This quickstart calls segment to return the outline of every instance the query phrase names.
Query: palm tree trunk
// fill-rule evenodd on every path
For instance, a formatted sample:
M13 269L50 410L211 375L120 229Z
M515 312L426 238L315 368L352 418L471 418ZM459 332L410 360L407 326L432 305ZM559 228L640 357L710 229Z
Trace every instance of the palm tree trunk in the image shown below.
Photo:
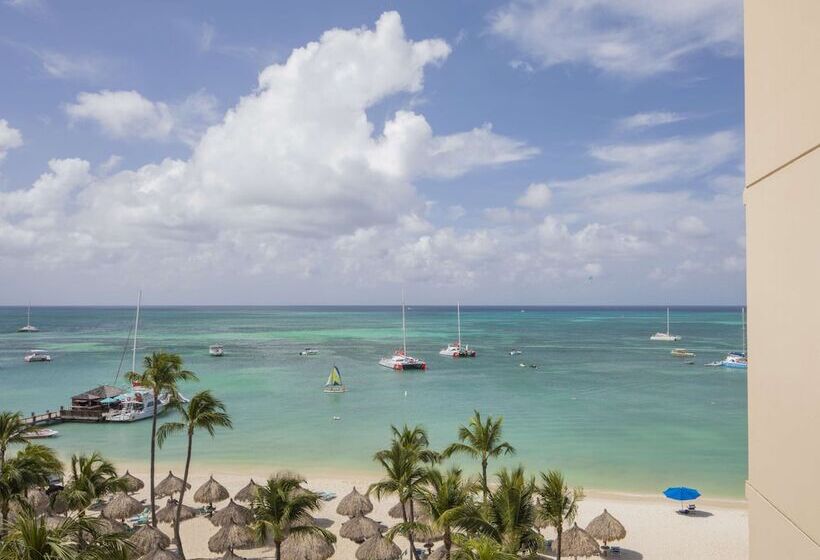
M412 532L408 532L408 538L410 549L410 558L413 559L418 560L415 553L415 546L413 538ZM408 522L407 510L405 506L405 501L400 500L403 520L405 524ZM412 497L410 503L410 509L412 515Z
M556 527L557 537L556 542L557 540L557 549L556 560L561 560L562 537L562 528L563 530L562 523Z
M485 455L482 459L482 484L483 502L486 504L489 491L488 492L487 474L488 460Z
M275 560L281 560L281 543L278 541L274 541L275 551Z
M183 485L181 490L174 520L174 536L177 547L178 554L182 560L186 560L185 557L179 530L181 510L188 480L192 449L193 434L193 430L189 428L188 435L188 442L186 460L183 478Z
M451 530L449 526L445 527L443 542L445 549L445 560L451 560L451 549L452 543Z
M155 456L156 438L158 391L154 387L153 392L154 403L152 417L151 445L150 450L150 501L152 526L157 529L155 489Z

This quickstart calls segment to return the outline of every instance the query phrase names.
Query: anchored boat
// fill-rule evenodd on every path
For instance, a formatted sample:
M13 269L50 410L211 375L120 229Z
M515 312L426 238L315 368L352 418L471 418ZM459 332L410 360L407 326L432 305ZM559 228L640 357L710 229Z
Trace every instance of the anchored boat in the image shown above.
M476 357L476 350L469 348L469 345L462 345L461 334L460 307L460 303L457 303L457 328L458 338L457 342L449 344L446 348L442 349L439 353L441 355L457 358L462 357Z
M27 324L24 326L18 329L18 332L25 333L39 332L39 329L31 324L30 317L31 306L29 301L27 312Z
M339 369L334 365L330 373L324 388L323 391L326 393L342 393L347 391L346 387L343 383Z
M40 362L51 362L51 356L44 350L33 349L28 352L24 357L24 361L29 363Z
M676 341L681 340L681 336L670 334L670 312L668 307L667 309L667 325L666 332L658 332L651 336L649 340L656 341Z
M406 321L404 293L402 293L402 320L403 342L402 349L394 351L393 355L388 358L383 358L378 362L381 366L398 371L411 370L426 370L426 362L408 355L406 349Z

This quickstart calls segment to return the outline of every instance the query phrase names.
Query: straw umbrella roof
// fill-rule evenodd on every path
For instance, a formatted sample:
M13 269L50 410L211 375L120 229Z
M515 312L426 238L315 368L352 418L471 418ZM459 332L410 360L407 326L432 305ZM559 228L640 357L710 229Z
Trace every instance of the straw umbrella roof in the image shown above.
M180 559L179 555L173 552L167 550L161 549L155 549L143 555L138 558L138 560L178 560Z
M170 545L170 538L163 532L148 525L144 525L129 537L128 541L132 544L139 553L146 554L156 549L165 548Z
M156 486L155 491L156 497L162 498L163 497L171 496L182 491L183 485L186 489L190 489L191 486L188 482L187 484L180 478L176 476L169 470L169 474Z
M440 546L432 552L427 558L426 560L446 560L446 550L444 546Z
M51 499L50 512L56 514L61 515L67 513L69 510L69 505L66 499L64 494L60 491L52 495Z
M124 492L119 492L103 507L102 511L103 515L109 519L124 519L140 513L144 510L145 506L137 500Z
M127 470L125 474L121 477L125 482L125 488L128 493L134 493L142 489L145 485L143 481L133 475Z
M31 507L35 514L40 515L47 512L50 504L50 500L47 494L40 489L36 489L28 494L26 500Z
M51 529L55 529L67 520L67 517L63 516L48 515L50 516L45 517L45 524L47 528Z
M208 544L210 552L225 552L232 549L253 548L256 544L256 538L252 530L246 526L231 523L219 529L217 533L209 539Z
M172 524L176 517L178 502L174 501L169 501L164 507L158 510L156 514L158 522ZM197 515L197 510L184 504L180 508L180 522L189 520L195 518Z
M424 519L429 518L429 512L424 504L414 499L413 506L414 516L417 521ZM398 519L403 519L402 510L402 506L401 502L397 502L388 512L388 514L391 518ZM406 506L408 517L409 515L409 505Z
M605 509L603 513L596 517L587 525L586 530L592 537L605 543L623 539L626 535L626 531L623 525Z
M97 531L101 534L108 535L126 533L128 529L126 525L117 521L102 516L96 519Z
M357 550L355 555L357 560L398 560L402 553L400 548L391 540L386 537L380 536L373 537L364 542Z
M198 488L194 495L194 502L212 504L215 502L219 502L229 498L230 496L228 490L211 476L208 481Z
M561 544L561 552L563 556L584 557L597 556L601 553L597 542L591 535L581 528L575 523L572 528L563 533Z
M340 536L360 543L372 537L381 536L381 529L379 523L372 519L362 515L358 515L343 523L342 523L339 534Z
M228 504L218 511L214 512L210 519L213 525L223 527L231 523L239 525L248 525L253 519L253 513L250 509L238 504L231 499Z
M221 558L221 560L246 560L246 559L237 555L230 550L229 550L225 552L225 553Z
M373 506L368 496L358 492L354 485L353 490L340 501L336 509L336 513L352 518L361 515L365 515L373 511Z
M237 493L234 497L235 500L239 502L252 502L256 497L257 492L262 486L254 482L251 478L249 483L239 491Z
M326 560L334 554L334 548L332 544L327 542L322 536L311 532L304 534L291 534L283 543L281 549L282 560Z

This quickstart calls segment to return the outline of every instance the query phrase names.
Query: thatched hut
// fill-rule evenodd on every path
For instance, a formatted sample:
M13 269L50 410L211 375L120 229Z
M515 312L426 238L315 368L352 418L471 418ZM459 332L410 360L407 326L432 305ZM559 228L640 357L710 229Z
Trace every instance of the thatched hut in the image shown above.
M47 513L50 505L50 499L46 493L39 489L35 489L29 493L26 499L27 502L34 512L35 514L40 515Z
M286 539L282 544L281 549L281 554L282 560L326 560L334 554L334 546L321 536L314 533L307 533L305 534L293 534Z
M127 493L132 494L144 488L145 485L143 481L133 475L127 470L125 474L121 477L125 482L125 489Z
M216 553L231 551L235 549L252 548L256 546L257 540L252 530L246 526L231 523L219 529L217 533L209 539L208 544L209 550Z
M180 556L176 553L168 550L162 549L155 549L139 557L138 560L180 560Z
M69 506L68 502L65 497L65 495L62 491L58 491L50 496L50 504L49 509L50 513L60 515L66 514L69 510Z
M355 555L357 560L399 560L402 554L401 549L391 540L386 537L378 536L369 539L359 546Z
M101 516L95 520L96 529L99 534L107 535L118 534L126 534L129 528L123 523Z
M214 502L219 502L229 498L230 496L228 490L211 476L203 485L198 488L194 495L194 501L201 503L208 504L211 508Z
M373 511L373 506L368 496L358 492L355 485L351 492L340 501L336 509L338 514L352 518L365 515Z
M597 542L591 535L581 528L575 523L572 528L564 532L562 536L561 549L562 556L583 557L597 556L601 553Z
M249 509L231 500L226 506L219 510L213 513L210 519L213 525L223 527L232 523L238 525L248 525L253 519L253 512Z
M156 512L157 522L163 523L173 524L177 513L178 502L174 500L169 500L167 504ZM179 517L181 522L195 518L197 515L197 510L187 505L183 504L180 509Z
M123 520L140 513L146 508L142 503L124 492L119 492L102 508L102 513L106 518Z
M238 502L252 502L256 497L258 490L263 487L255 482L251 478L249 483L239 491L237 493L233 498Z
M434 550L425 560L446 560L446 550L444 546L440 546Z
M128 538L128 540L140 554L146 554L157 549L165 548L170 545L170 538L163 532L148 525L144 525Z
M609 542L621 540L626 537L626 531L623 525L605 509L603 513L596 517L587 525L586 530L592 537L603 542L604 546Z
M417 500L413 500L413 511L416 522L429 519L429 512L426 506ZM388 514L391 518L398 519L403 519L402 508L401 502L397 502L388 512ZM405 506L407 517L409 519L410 510L409 501Z
M381 535L381 528L378 522L372 519L362 515L358 515L343 523L342 523L339 534L341 537L346 538L358 543L362 543L368 539L374 537Z
M176 493L181 493L183 486L187 489L191 488L190 483L185 483L182 479L176 476L170 471L168 474L155 488L155 494L157 498L169 497Z

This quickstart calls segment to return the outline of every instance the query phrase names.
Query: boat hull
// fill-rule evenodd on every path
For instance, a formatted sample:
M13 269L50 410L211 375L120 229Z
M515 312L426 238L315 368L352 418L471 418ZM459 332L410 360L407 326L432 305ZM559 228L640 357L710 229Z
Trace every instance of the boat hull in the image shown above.
M404 362L396 361L390 358L386 358L379 361L379 365L395 371L414 370L426 370L426 363L422 361Z

